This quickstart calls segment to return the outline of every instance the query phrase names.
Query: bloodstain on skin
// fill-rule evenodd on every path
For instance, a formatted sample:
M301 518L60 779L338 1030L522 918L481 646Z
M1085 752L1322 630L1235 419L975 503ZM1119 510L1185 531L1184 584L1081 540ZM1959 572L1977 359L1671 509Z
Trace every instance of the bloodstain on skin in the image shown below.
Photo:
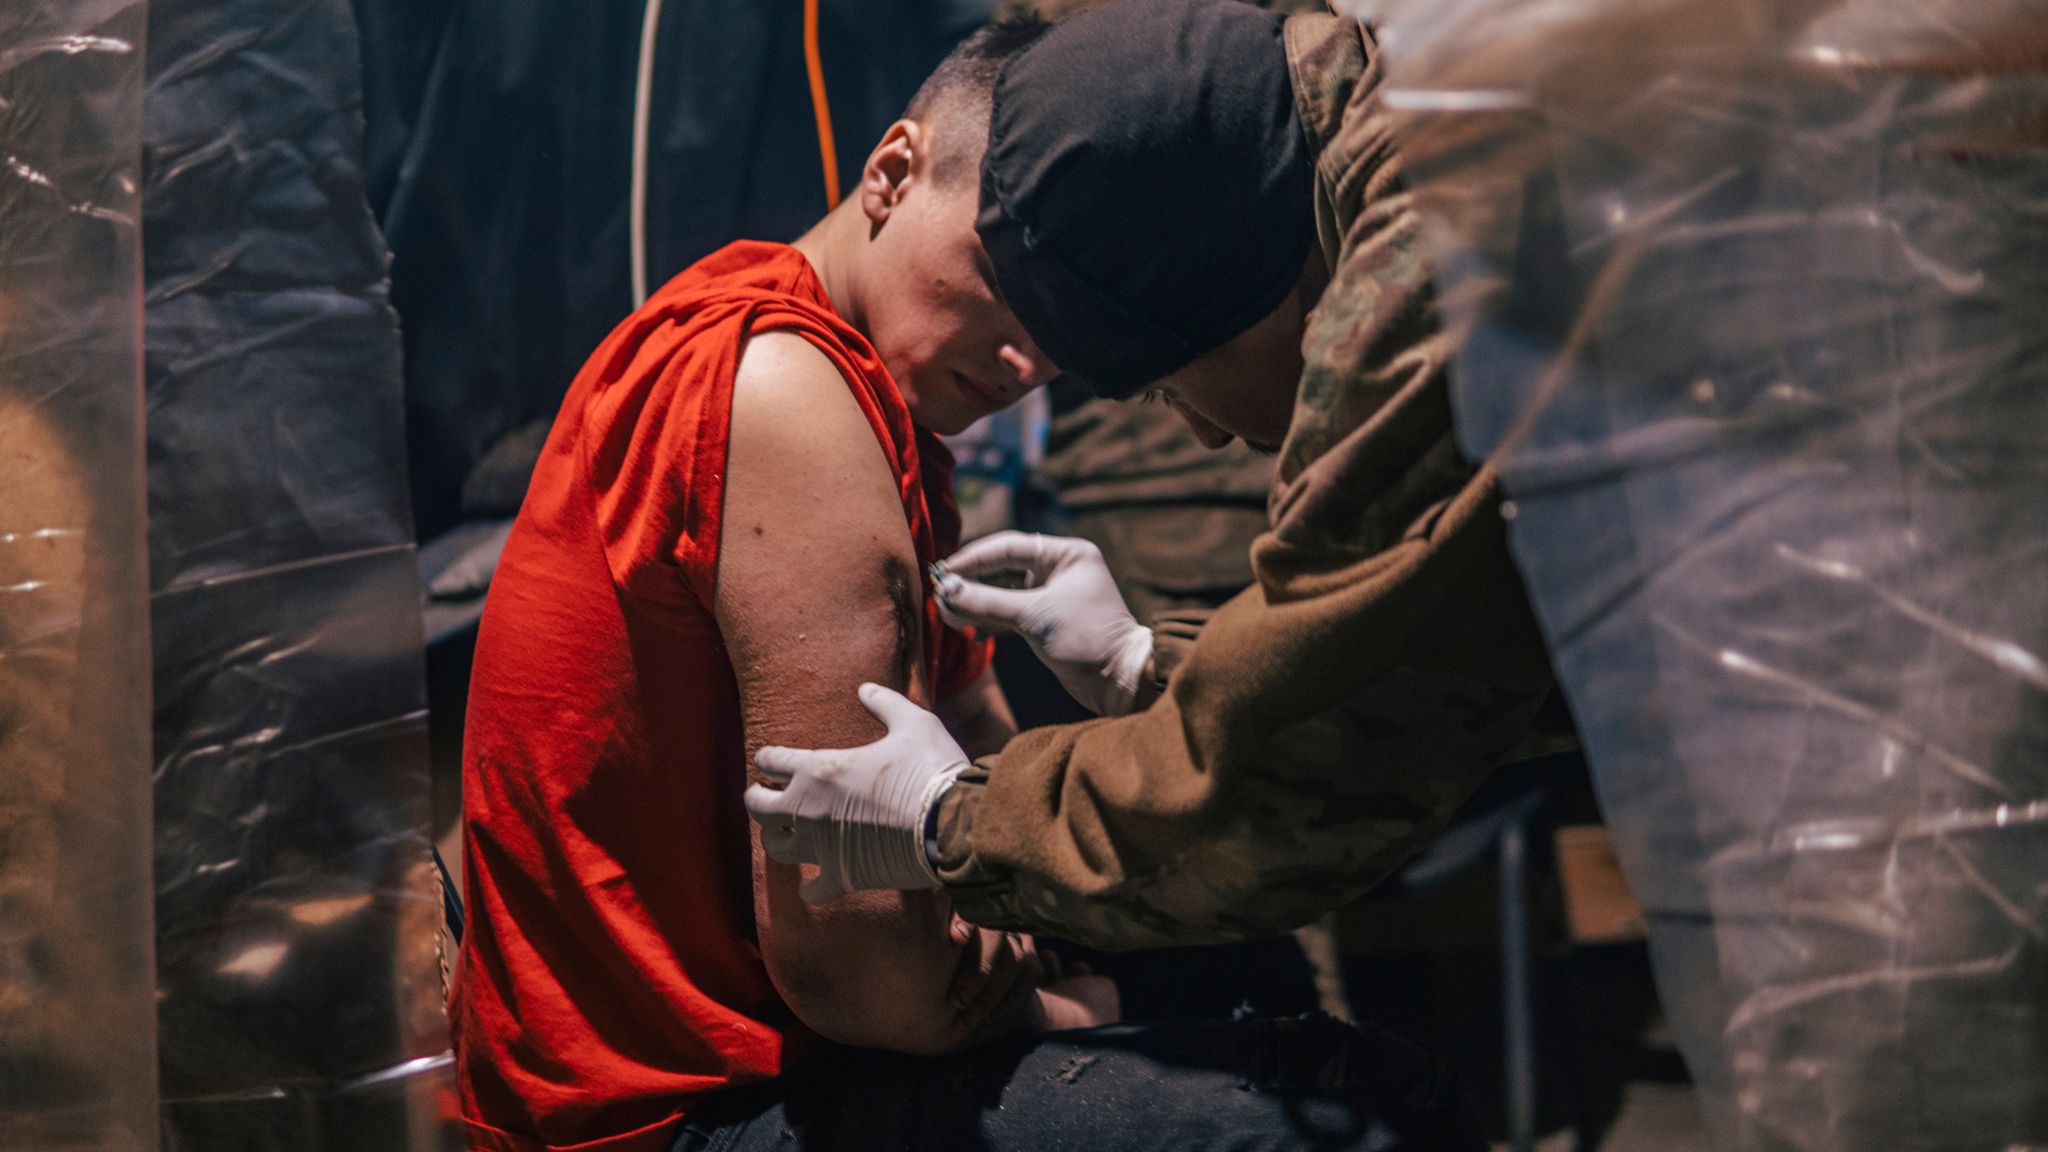
M914 683L919 634L918 606L910 569L897 557L885 556L882 561L882 577L890 600L895 631L895 643L892 666L902 684L908 686Z

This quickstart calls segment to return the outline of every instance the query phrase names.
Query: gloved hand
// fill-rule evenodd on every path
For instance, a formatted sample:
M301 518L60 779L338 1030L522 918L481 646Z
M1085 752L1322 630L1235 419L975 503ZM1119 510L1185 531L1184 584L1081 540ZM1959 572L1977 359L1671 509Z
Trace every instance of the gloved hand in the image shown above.
M935 568L936 595L942 613L950 623L1020 634L1075 699L1099 715L1112 716L1128 713L1135 704L1139 683L1154 649L1152 631L1140 625L1127 609L1098 547L1087 540L1004 531L971 543ZM1015 590L977 582L1002 572L1022 572L1027 587Z
M809 903L824 903L859 889L930 889L940 886L923 846L926 815L970 761L935 715L886 687L869 683L858 689L862 704L889 729L881 739L865 746L840 750L803 750L763 746L753 758L756 768L781 788L749 785L743 801L760 828L764 850L771 859L784 864L813 863L822 871L802 885L801 894Z

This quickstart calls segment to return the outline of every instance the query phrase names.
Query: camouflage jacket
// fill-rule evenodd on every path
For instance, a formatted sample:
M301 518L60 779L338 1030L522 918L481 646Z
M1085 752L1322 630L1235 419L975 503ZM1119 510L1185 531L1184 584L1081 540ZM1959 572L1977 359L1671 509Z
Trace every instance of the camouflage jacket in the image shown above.
M960 914L981 924L1031 928L1107 949L1215 941L1286 931L1358 896L1428 840L1523 732L1550 684L1549 664L1507 549L1495 476L1466 462L1454 442L1446 376L1449 337L1437 327L1419 227L1378 91L1377 47L1359 26L1322 13L1291 17L1285 37L1302 123L1317 151L1317 233L1334 275L1304 334L1305 372L1269 502L1269 529L1252 548L1257 583L1216 611L1195 639L1159 630L1156 663L1166 682L1157 704L1133 716L1031 731L976 765L946 796L938 817L940 873Z

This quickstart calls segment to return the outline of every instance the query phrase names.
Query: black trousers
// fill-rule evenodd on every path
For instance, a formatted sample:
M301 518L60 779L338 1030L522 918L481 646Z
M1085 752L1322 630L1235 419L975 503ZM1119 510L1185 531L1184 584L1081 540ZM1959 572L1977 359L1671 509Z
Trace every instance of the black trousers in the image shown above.
M797 1073L767 1084L715 1095L691 1111L674 1152L954 1152L1211 1152L1252 1152L1484 1152L1487 1146L1477 1119L1450 1067L1387 1032L1313 1015L1291 1018L1124 1024L1090 1030L1021 1036L958 1055L931 1059L842 1047L817 1056Z

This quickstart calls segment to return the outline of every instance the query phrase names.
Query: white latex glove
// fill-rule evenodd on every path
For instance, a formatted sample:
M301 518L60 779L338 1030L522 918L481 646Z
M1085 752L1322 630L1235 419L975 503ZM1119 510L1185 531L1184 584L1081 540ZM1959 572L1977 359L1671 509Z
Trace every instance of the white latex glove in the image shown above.
M927 813L970 762L938 717L884 686L868 683L858 689L862 704L889 729L881 739L861 747L839 750L806 750L763 746L753 758L758 771L781 788L752 785L745 791L744 804L760 827L764 850L771 859L784 864L816 863L822 871L802 885L801 894L808 903L825 903L855 889L932 889L940 886L923 846Z
M936 597L942 613L951 624L1020 634L1075 699L1099 715L1114 716L1129 712L1135 704L1139 683L1153 651L1153 634L1131 616L1098 547L1083 539L1003 531L970 543L935 568ZM1026 587L1014 590L979 582L999 573L1022 573Z

